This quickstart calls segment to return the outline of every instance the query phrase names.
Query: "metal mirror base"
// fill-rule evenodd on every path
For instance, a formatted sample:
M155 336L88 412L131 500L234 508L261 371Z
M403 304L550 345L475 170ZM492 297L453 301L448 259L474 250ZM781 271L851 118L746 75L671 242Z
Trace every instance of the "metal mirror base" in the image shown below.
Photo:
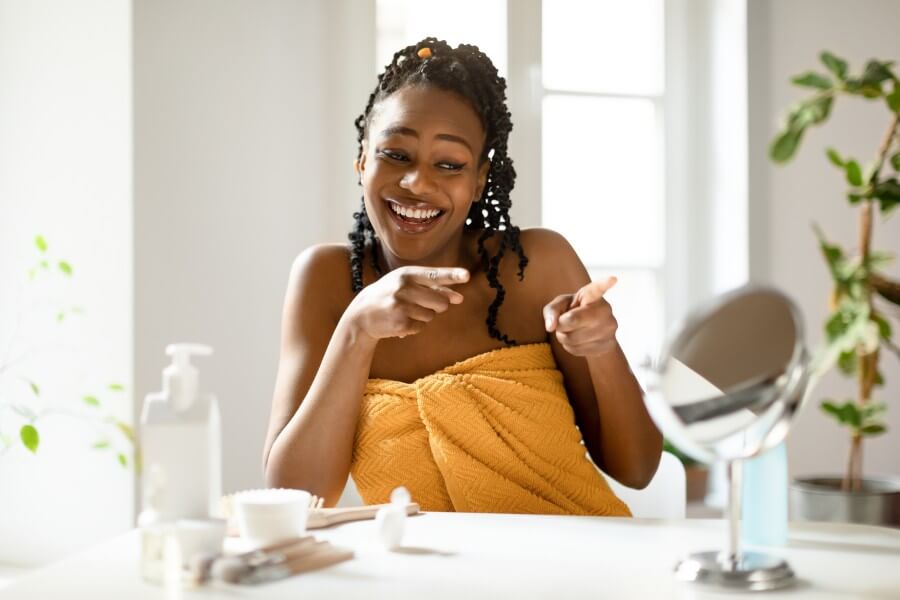
M714 551L693 554L679 562L675 569L676 578L684 582L701 583L730 589L750 591L764 591L783 588L793 585L796 580L793 572L787 563L778 557L756 552L743 552L735 564L722 557L722 553Z

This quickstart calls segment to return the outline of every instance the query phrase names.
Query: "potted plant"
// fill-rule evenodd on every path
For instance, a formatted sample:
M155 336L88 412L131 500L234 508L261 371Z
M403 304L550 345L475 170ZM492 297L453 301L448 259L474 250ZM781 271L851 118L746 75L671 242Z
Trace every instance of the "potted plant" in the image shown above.
M794 518L810 520L833 520L900 525L900 479L864 478L862 472L863 441L867 438L883 434L887 430L882 416L887 407L877 394L884 381L878 366L885 350L900 357L900 348L893 342L890 316L897 317L900 304L900 282L892 280L881 271L893 258L872 248L873 226L877 213L887 219L900 200L900 84L892 69L893 62L869 60L860 75L851 75L846 61L826 51L819 56L828 73L810 71L792 78L792 84L813 89L813 94L790 108L783 127L771 143L770 158L777 163L786 163L795 154L807 129L825 123L837 97L854 96L876 103L880 109L888 108L889 124L871 162L864 165L852 157L843 155L833 148L827 148L827 159L843 172L849 187L845 196L851 207L857 211L859 222L858 249L850 251L831 241L816 227L819 246L834 284L829 303L830 313L825 323L825 340L815 359L815 372L818 377L836 366L842 374L856 379L857 391L855 398L822 400L821 409L849 431L850 448L844 477L816 477L796 479L791 485L791 506Z

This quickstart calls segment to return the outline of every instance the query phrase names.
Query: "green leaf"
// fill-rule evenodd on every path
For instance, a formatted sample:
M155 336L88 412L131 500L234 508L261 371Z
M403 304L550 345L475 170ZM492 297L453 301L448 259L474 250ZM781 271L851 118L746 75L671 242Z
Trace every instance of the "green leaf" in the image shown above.
M900 152L891 155L890 162L895 171L900 172Z
M57 323L58 322L62 322L66 318L66 314L65 311L59 311L56 316Z
M128 462L127 458L124 453L119 452L117 455L118 462L120 463L122 467L127 468Z
M875 187L873 191L873 196L879 200L882 214L886 214L896 206L900 201L900 184L895 177L879 182Z
M870 87L880 86L881 82L896 79L890 69L892 62L882 62L875 60L870 60L866 65L861 81L863 87Z
M846 178L849 183L854 186L861 186L863 181L861 169L859 163L855 160L850 160L845 164Z
M823 90L827 90L833 88L833 82L827 77L815 72L810 71L791 79L792 83L799 86L816 88Z
M135 440L134 428L126 423L120 421L116 421L115 426L130 440L133 444Z
M663 439L663 450L672 454L686 467L692 466L698 464L698 462L690 456L686 454L679 449L668 439Z
M829 401L823 401L821 406L824 411L834 417L843 425L857 429L861 426L862 416L857 406L852 402L848 401L841 405L837 405Z
M40 441L40 438L38 432L34 426L30 424L26 424L21 427L20 432L20 438L27 449L36 454Z
M838 366L842 373L846 375L852 375L856 372L857 362L857 356L855 350L850 350L839 353Z
M887 320L880 315L874 314L872 316L872 320L877 324L879 333L879 337L886 340L891 340L892 332L890 324Z
M861 411L863 416L864 424L871 424L866 421L882 413L886 412L887 406L885 402L869 402L863 406Z
M835 280L839 279L838 272L838 268L844 259L844 255L842 249L836 245L829 244L818 225L813 225L814 232L819 242L820 248L823 254L831 272L832 276Z
M823 51L820 55L821 62L826 66L831 73L841 80L845 80L847 69L847 62L827 51Z
M100 403L98 399L94 396L84 396L82 399L87 405L95 407L99 407Z
M859 194L852 193L848 193L847 197L849 202L852 205L856 205L862 200L863 196Z
M875 376L873 382L875 386L883 386L884 384L884 379L883 375L880 371L876 370Z
M802 138L803 130L788 129L777 136L770 146L769 153L771 159L777 163L785 163L793 157Z
M887 429L885 425L881 424L873 424L860 428L860 433L865 436L875 436L884 433Z
M97 442L92 445L92 448L97 449L105 449L109 447L110 445L109 441L105 440L102 440Z
M828 118L833 102L833 97L830 95L826 95L817 97L804 105L803 110L809 114L803 118L809 118L812 124L819 124Z
M844 169L845 165L838 152L833 148L828 148L825 152L831 163L838 167Z
M896 257L890 252L872 251L869 255L865 263L866 267L869 271L876 270L893 262Z
M71 265L67 262L62 260L58 262L58 266L61 272L68 276L71 276L73 271Z
M40 388L34 381L28 380L28 383L30 388L32 392L36 397L40 396Z
M861 93L863 86L861 79L848 78L845 82L845 90L849 93L853 94L857 94Z
M879 334L877 325L869 319L870 309L866 301L859 297L845 296L839 305L829 317L825 324L826 342L818 351L814 363L815 373L822 374L828 371L834 364L839 362L841 354L852 350L867 353L874 351L877 347ZM851 293L855 294L859 293L855 288L851 288ZM858 282L854 287L859 287Z
M861 93L864 98L870 99L874 99L882 96L883 94L880 84L875 84L871 85L864 85L861 89Z
M885 97L887 102L888 106L892 112L896 113L900 113L900 84L895 82L893 91Z
M34 240L36 246L41 253L46 252L48 247L47 243L44 237L40 235L37 235Z
M122 384L116 383L111 383L108 387L109 391L119 392L123 392L125 388Z

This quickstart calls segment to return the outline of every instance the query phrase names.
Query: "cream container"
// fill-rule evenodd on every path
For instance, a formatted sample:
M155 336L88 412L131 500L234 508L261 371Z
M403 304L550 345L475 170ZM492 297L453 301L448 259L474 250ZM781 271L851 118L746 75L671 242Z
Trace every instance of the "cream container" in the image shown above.
M277 488L242 491L234 494L233 501L234 513L241 538L255 545L264 545L282 540L301 536L305 533L311 494L302 490Z

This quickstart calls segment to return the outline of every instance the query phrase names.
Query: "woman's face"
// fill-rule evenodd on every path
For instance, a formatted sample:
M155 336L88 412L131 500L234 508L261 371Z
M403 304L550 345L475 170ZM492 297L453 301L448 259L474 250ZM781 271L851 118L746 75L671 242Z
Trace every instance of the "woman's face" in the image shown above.
M489 161L480 162L485 136L479 117L467 101L457 94L431 87L404 87L380 102L373 108L359 166L367 214L385 249L402 262L415 263L430 259L440 261L444 256L441 251L450 250L454 255L458 250L464 224L472 203L480 198L486 180Z

